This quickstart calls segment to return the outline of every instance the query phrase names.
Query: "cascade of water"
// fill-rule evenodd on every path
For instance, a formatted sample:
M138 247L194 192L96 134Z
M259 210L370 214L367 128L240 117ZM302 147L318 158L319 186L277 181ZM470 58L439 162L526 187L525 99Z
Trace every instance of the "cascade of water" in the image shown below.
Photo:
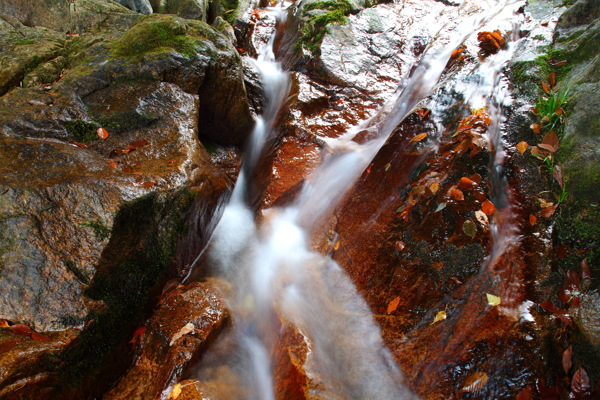
M367 398L371 399L408 398L413 397L402 383L401 375L382 341L380 331L368 307L342 269L334 261L311 250L307 231L330 211L367 166L395 128L417 103L427 96L438 81L453 49L507 4L502 4L496 11L473 15L458 27L444 28L412 74L406 78L397 93L372 120L339 139L328 141L330 152L305 186L296 203L284 209L266 211L263 226L256 226L254 212L246 201L247 181L258 160L271 133L272 126L289 89L287 76L274 61L272 45L275 37L263 48L255 65L261 73L267 99L264 114L259 117L245 156L244 164L229 203L226 207L211 240L210 261L234 287L230 305L236 324L236 336L240 350L238 372L252 392L251 398L274 399L270 355L275 339L274 327L279 316L295 324L308 340L310 351L305 367L308 375L317 374L334 398ZM352 142L354 134L365 127L377 131L375 138L363 144Z

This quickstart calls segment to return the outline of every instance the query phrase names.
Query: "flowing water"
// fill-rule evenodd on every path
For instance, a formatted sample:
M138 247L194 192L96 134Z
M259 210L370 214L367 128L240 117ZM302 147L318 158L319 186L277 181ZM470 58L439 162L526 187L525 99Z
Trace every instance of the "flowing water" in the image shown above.
M380 330L369 308L343 270L335 261L312 250L309 234L332 210L369 164L399 123L430 93L439 80L454 49L493 18L506 19L506 10L511 12L519 5L515 2L490 6L487 11L469 12L470 3L464 2L462 8L468 16L441 29L409 76L405 77L396 93L374 117L337 138L326 140L327 148L321 164L307 180L297 200L288 207L266 210L258 219L248 199L250 180L268 141L273 139L273 125L290 87L289 78L273 58L273 38L260 51L255 64L261 75L266 99L265 111L258 119L246 151L243 165L235 188L210 241L207 261L232 287L229 301L235 323L233 338L235 355L232 367L248 391L244 398L274 399L271 357L277 338L280 318L296 326L304 336L309 350L308 359L304 366L307 375L320 381L321 395L328 398L353 399L401 399L414 397L402 382L402 376L383 343ZM502 192L501 167L503 155L500 131L503 103L498 71L511 52L502 52L485 60L474 73L479 78L465 95L472 107L487 107L494 118L488 134L495 150L495 157L492 168L497 171L498 203ZM501 254L513 233L509 225L496 228L494 254ZM361 144L353 141L357 133L365 130L371 132L371 139ZM270 10L284 19L285 10Z

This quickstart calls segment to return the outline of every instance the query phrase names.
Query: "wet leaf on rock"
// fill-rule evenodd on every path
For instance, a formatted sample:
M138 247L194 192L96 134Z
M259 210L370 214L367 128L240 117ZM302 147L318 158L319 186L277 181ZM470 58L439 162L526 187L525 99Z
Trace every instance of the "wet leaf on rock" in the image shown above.
M486 215L490 216L494 214L496 209L494 205L491 201L487 200L485 200L482 204L482 209L481 209Z
M545 93L550 94L551 94L552 90L551 91L551 86L548 82L544 81L542 81L541 84L543 89Z
M463 201L464 199L464 195L462 191L458 189L452 189L450 192L450 196L453 200L458 201Z
M167 399L170 400L174 400L178 398L182 391L181 386L179 383L175 385L174 386L169 394Z
M396 241L394 244L395 249L399 251L402 251L405 247L406 246L404 242L400 241Z
M462 390L468 392L477 392L481 390L487 383L489 379L487 373L483 372L477 372L467 377L467 378L463 387Z
M438 192L439 188L439 184L437 181L432 183L429 186L429 190L430 190L432 194L436 194Z
M497 296L487 293L486 292L486 296L488 304L492 306L497 306L501 304L501 298Z
M423 132L423 133L417 135L408 141L411 142L419 142L426 138L428 134L427 132Z
M519 142L516 147L518 151L522 154L526 151L529 146L527 142L523 141Z
M49 336L36 332L32 332L31 334L31 338L35 340L42 341L51 341L51 339Z
M144 181L146 182L142 182L141 186L144 188L150 188L156 185L155 184L154 182L150 182Z
M10 327L7 320L5 319L0 319L0 328L8 328Z
M109 163L109 167L113 169L117 169L117 165L114 161L110 160Z
M100 139L103 140L107 139L109 135L109 134L106 129L102 128L98 128L97 130L97 134Z
M393 312L397 309L398 306L400 301L400 297L399 296L395 298L388 304L387 310L387 314L389 314Z
M531 124L530 127L534 133L541 133L542 129L542 128L541 124L534 123L536 124Z
M440 321L445 320L447 316L445 311L439 311L436 315L433 322L431 323L433 324Z
M563 352L562 359L562 365L564 370L566 374L569 374L569 372L572 366L572 346L570 346Z
M487 31L477 33L477 39L479 43L480 48L486 52L492 54L505 47L505 41L500 31L495 29L493 32Z
M192 323L188 323L182 327L173 337L170 343L171 346L178 340L185 335L186 335L194 331L195 327Z
M136 344L142 338L144 333L145 333L146 327L147 326L140 326L134 331L132 339L128 342L131 344Z
M476 219L483 225L487 225L489 222L487 215L482 211L476 211L475 214Z
M419 109L417 113L418 115L421 119L425 119L431 112L431 110L424 108L420 109Z
M477 228L476 229L476 224L471 220L465 220L462 226L463 231L466 235L472 239L476 236Z
M529 218L529 222L532 227L536 222L537 220L537 217L534 215L530 215Z
M29 336L34 332L31 328L26 325L22 324L16 324L9 327L13 332L19 335Z
M533 389L532 387L526 387L520 391L516 397L516 400L530 400L532 399Z
M476 186L477 186L477 184L467 177L461 177L458 184L459 188L464 189L470 189Z
M590 384L589 378L587 372L581 366L574 374L571 383L571 390L573 394L583 394L587 392L591 389Z

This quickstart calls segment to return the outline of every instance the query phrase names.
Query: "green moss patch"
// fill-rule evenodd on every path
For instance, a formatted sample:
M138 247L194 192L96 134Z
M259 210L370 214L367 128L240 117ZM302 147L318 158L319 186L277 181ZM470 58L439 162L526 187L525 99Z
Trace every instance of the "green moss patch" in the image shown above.
M305 48L314 54L320 54L320 46L325 35L328 31L326 27L330 24L337 23L343 25L347 23L347 17L353 8L348 0L324 0L307 4L304 10L305 14L314 10L323 10L324 12L309 16L301 31L301 36L298 42L298 45Z
M97 124L84 121L80 119L69 121L66 123L66 127L67 131L71 134L76 141L86 143L93 141L98 140L98 137L96 132L99 126Z

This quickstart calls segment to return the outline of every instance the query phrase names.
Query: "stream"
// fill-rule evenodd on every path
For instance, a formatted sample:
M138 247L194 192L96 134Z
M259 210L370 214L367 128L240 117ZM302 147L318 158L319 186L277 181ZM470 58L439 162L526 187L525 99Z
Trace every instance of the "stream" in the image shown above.
M234 378L221 377L223 386L242 385L246 390L244 398L275 399L271 356L277 343L281 320L296 327L310 350L304 365L306 375L319 378L319 398L364 399L415 398L404 384L402 374L382 339L381 331L368 305L342 267L328 255L321 254L312 248L311 236L322 220L328 216L369 165L395 129L438 84L454 49L488 25L514 24L514 13L524 2L510 1L505 3L482 6L474 13L468 1L459 7L469 13L462 21L443 26L393 94L375 114L337 137L325 139L322 161L306 180L296 199L290 205L262 210L259 217L250 201L251 179L268 142L274 139L274 124L290 90L290 78L275 59L273 45L277 31L262 48L253 64L260 73L264 89L266 106L256 125L246 149L240 174L207 248L207 257L212 273L232 284L229 302L235 321L226 360L220 359L218 352L209 353L191 376L203 381L214 378L219 365L226 364L235 371ZM502 136L503 108L509 100L502 88L500 71L514 51L518 25L510 27L514 34L508 49L488 58L469 72L471 83L462 87L466 109L487 108L491 121L486 137L493 156L489 166L494 195L492 201L500 206L503 217L491 222L493 248L481 269L490 268L516 237L510 219L510 201L507 197L502 176L503 148ZM267 9L281 25L285 24L286 6ZM364 131L370 132L368 141L357 142L355 136ZM441 120L436 122L441 132L445 129Z

